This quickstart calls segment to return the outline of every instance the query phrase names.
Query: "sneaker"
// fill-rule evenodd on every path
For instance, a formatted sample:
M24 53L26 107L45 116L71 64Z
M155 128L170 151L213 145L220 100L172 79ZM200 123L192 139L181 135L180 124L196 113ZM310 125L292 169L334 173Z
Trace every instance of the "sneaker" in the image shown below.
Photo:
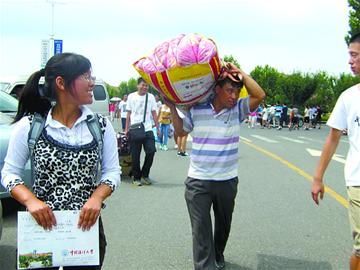
M215 260L215 265L217 269L225 269L225 263L224 256L221 256L221 258Z
M137 179L134 179L132 183L134 184L132 185L138 186L142 186L141 180Z
M152 181L147 177L142 177L142 178L144 185L151 185L152 183Z
M181 156L181 153L183 152L177 152L177 156Z
M186 152L178 152L179 157L180 156L182 156L185 157L190 155Z
M176 143L174 146L174 149L178 149L178 145Z
M162 150L167 151L168 149L167 145L163 145Z
M163 150L163 146L164 145L160 144L159 149L162 150Z

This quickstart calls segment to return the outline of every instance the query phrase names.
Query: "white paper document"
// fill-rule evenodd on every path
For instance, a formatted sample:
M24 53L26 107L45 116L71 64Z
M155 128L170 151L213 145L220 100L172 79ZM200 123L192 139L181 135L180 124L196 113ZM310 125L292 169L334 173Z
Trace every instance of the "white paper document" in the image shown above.
M46 231L40 226L36 222L29 212L18 211L18 239L17 243L18 253L18 269L38 268L60 266L95 265L99 265L99 228L98 221L93 225L89 231L83 231L77 227L80 211L53 211L58 225L53 226L52 231Z

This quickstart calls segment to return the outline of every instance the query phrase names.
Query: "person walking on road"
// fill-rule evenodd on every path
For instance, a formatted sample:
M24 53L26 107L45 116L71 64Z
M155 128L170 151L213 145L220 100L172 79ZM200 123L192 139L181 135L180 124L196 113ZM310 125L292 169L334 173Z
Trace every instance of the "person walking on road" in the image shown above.
M192 151L190 157L190 165L186 182L185 197L191 222L193 241L193 257L195 270L208 270L221 269L225 267L224 251L229 236L238 182L238 149L240 124L251 111L255 111L265 97L265 93L257 83L248 75L231 63L227 63L214 88L215 95L203 104L195 104L189 111L184 112L185 118L181 119L178 114L175 105L165 99L172 112L174 128L180 137L192 132ZM244 83L249 94L247 98L239 99L239 93ZM210 213L211 206L213 207L215 220L214 233Z
M126 109L127 101L127 95L125 94L119 104L118 107L120 114L121 122L122 126L122 130L125 131L126 125L126 121L127 113Z
M309 130L310 128L310 110L309 106L306 105L304 111L304 128L305 130Z
M159 119L158 121L160 125L160 138L159 136L160 142L160 149L166 151L168 150L168 146L167 146L169 135L169 130L171 122L171 112L167 105L166 104L162 104L159 110L158 117L159 115Z
M115 112L116 106L114 102L110 102L109 104L109 108L110 118L111 122L114 121Z
M91 64L88 59L80 55L69 53L63 53L52 56L44 68L32 74L25 85L19 101L18 111L14 119L15 124L10 138L8 150L1 176L2 185L10 191L11 196L24 205L39 225L46 229L50 229L57 224L53 210L80 210L78 226L84 230L89 230L99 218L99 240L100 266L77 266L70 269L101 269L105 254L106 242L104 231L100 215L104 200L111 195L120 182L120 170L117 149L116 135L111 123L107 118L100 115L96 115L84 105L92 103L95 78L91 76ZM32 191L24 185L22 178L22 172L29 158L31 159L33 180ZM34 121L41 121L43 128L38 129L38 140L29 140ZM96 140L89 123L90 119L95 119L98 123L98 135L102 132L102 140ZM43 93L39 93L39 81L41 77L45 77L45 81ZM52 243L48 243L49 250Z
M342 134L342 130L347 129L350 147L345 166L345 179L349 202L349 214L352 231L353 241L353 252L350 258L350 270L360 270L360 176L360 151L358 147L360 143L360 84L357 84L344 91L339 97L327 123L330 127L330 131L323 148L321 156L314 175L311 192L312 198L317 205L319 204L319 197L323 200L324 192L324 173L331 159L335 152ZM350 57L349 62L352 72L359 77L360 73L360 33L351 36L349 47L349 53Z
M316 114L315 129L318 124L318 129L321 129L321 121L322 115L323 113L321 108L320 105L317 105L316 110Z
M129 133L130 126L136 124L143 122L145 116L144 126L145 130L145 139L138 141L133 140L129 135L132 161L132 167L133 185L140 186L143 184L148 185L153 184L149 177L150 172L156 150L154 134L152 130L152 121L154 121L157 131L157 135L160 136L157 114L158 109L154 95L148 92L148 85L143 78L140 77L137 82L137 91L129 94L127 104L127 114L125 134L128 135ZM142 147L144 148L145 154L145 159L142 167L140 167L140 159ZM146 111L144 110L146 105Z

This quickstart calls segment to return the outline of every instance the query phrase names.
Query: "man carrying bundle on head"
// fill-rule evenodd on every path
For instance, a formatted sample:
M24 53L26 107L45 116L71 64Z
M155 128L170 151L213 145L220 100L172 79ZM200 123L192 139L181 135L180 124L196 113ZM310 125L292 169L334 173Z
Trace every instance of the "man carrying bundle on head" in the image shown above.
M165 98L165 101L169 107L173 116L173 124L176 132L180 137L191 132L193 140L190 166L186 183L185 195L192 228L193 242L193 257L195 270L205 270L221 269L225 267L224 252L226 244L230 231L231 223L238 183L238 149L240 124L250 112L256 110L258 106L265 98L265 94L261 87L248 75L231 63L227 63L223 69L215 85L214 94L207 102L194 105L190 110L185 112L185 118L180 118L174 104ZM247 98L239 99L240 90L244 84L249 94ZM215 219L215 230L213 234L210 211L212 205Z

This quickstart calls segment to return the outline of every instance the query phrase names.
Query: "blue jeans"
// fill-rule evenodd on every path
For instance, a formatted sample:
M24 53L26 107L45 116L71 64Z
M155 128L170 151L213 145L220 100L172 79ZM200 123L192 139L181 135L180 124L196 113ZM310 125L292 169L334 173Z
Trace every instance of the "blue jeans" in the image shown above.
M168 141L168 135L170 124L161 124L160 127L160 143L164 145L167 145Z

